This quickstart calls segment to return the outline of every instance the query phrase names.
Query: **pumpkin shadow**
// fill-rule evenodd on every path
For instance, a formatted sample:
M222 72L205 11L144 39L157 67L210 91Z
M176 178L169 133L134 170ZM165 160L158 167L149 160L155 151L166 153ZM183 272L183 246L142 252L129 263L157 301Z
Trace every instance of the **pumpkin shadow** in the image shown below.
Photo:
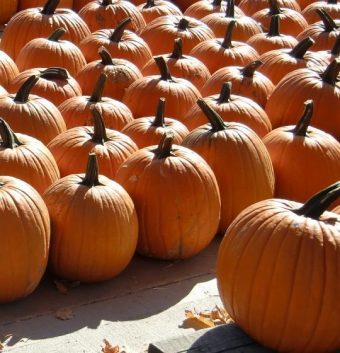
M71 289L65 294L59 293L55 286L53 276L47 273L37 289L28 297L13 303L0 305L0 343L7 334L12 336L6 340L6 345L10 347L16 345L19 341L24 342L27 337L30 341L66 335L84 328L97 328L104 321L112 322L140 320L162 312L171 307L186 297L197 283L204 282L215 278L215 266L217 251L221 237L216 237L209 247L197 255L189 259L175 262L153 260L137 255L133 259L127 268L118 276L112 280L96 284L83 284ZM65 308L69 308L74 317L68 320L60 320L56 316L59 311Z

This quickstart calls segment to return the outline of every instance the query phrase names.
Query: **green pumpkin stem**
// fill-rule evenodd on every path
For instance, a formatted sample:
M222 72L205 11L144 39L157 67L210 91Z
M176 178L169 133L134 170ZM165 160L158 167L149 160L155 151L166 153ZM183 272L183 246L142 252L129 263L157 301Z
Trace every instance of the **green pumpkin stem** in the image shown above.
M59 4L60 0L48 0L42 9L41 12L43 15L52 15L54 14L56 9Z
M183 57L183 42L181 38L176 38L174 41L174 46L172 54L168 57L177 60Z
M39 77L47 79L49 78L56 79L65 79L65 80L69 79L69 75L67 70L65 68L59 67L50 67L40 72Z
M218 96L217 103L219 104L228 103L230 100L231 93L231 89L232 85L231 82L224 82L222 86L219 97Z
M197 103L201 109L202 111L209 121L212 127L211 131L215 132L222 131L226 129L226 126L223 120L220 115L207 104L203 99L199 98L197 101Z
M337 82L337 77L340 71L340 58L336 59L334 59L327 67L325 71L321 74L321 78L323 82L327 83L333 86L335 86Z
M340 55L340 34L339 34L331 51L331 56L332 54L335 58L336 57Z
M66 33L66 29L64 28L59 28L55 30L47 39L51 41L58 42L61 37Z
M177 27L178 27L179 30L186 30L188 28L189 24L188 18L187 20L185 17L182 17L179 22Z
M104 6L105 7L113 4L113 1L111 0L103 0L101 4L101 6Z
M115 42L113 43L118 43L120 42L126 28L128 24L132 21L130 17L128 17L126 18L120 22L118 24L110 37L110 41Z
M325 28L325 32L331 32L337 29L338 27L335 22L332 18L324 9L319 9L319 8L315 10L321 19Z
M143 6L143 9L147 9L155 7L155 1L153 0L147 0L146 4Z
M40 76L38 75L32 75L24 82L17 92L14 98L14 101L18 103L26 103L28 100L32 89L39 79Z
M280 36L280 16L278 15L272 15L271 17L269 30L268 31L268 37L275 37Z
M263 62L259 60L256 60L252 62L243 67L240 71L243 76L247 78L253 78L254 75L257 68L263 64Z
M0 143L0 146L4 148L8 148L13 149L23 144L19 141L19 140L16 135L10 127L7 122L0 118L0 134L2 141L2 143Z
M223 41L221 44L222 47L226 49L228 49L232 47L232 38L233 30L235 26L236 22L235 20L231 20L229 24L226 31Z
M160 79L166 81L171 81L172 79L172 78L167 65L163 57L164 56L156 56L158 57L154 57L154 59L158 67L160 74Z
M103 92L103 91L107 77L108 76L104 73L101 73L99 76L93 91L92 94L89 99L89 102L94 103L100 102L102 98Z
M222 2L222 0L213 0L211 4L213 7L220 7Z
M235 18L235 5L234 0L227 0L226 13L226 17L231 18Z
M86 171L85 175L81 183L81 184L86 186L90 188L94 186L101 185L99 181L99 174L97 158L95 153L90 153L88 159Z
M112 65L113 65L113 63L111 55L109 51L103 46L101 46L98 51L98 53L101 58L101 64L105 66Z
M154 151L156 158L161 159L167 158L168 157L172 155L171 150L172 152L172 147L173 143L174 135L172 131L166 131L162 137L162 138L156 150Z
M102 116L98 109L94 106L91 109L92 114L93 118L94 128L92 139L93 142L104 145L104 143L108 140L106 132L105 124Z
M303 59L304 57L304 56L308 50L315 42L311 37L307 37L307 38L301 40L289 53L289 55L297 59Z
M314 105L313 100L308 100L304 102L305 108L303 114L293 131L294 135L297 136L306 137L306 134L310 124L312 116L313 116L313 111Z
M282 13L282 10L280 8L277 0L268 0L269 2L269 12L271 16L276 15L278 15Z
M315 194L307 201L305 203L302 207L298 209L293 211L297 214L302 216L312 218L318 220L323 213L330 207L330 205L340 197L340 181L335 183Z
M159 100L157 107L155 118L152 124L151 125L155 127L165 127L164 119L165 107L165 98L161 97Z

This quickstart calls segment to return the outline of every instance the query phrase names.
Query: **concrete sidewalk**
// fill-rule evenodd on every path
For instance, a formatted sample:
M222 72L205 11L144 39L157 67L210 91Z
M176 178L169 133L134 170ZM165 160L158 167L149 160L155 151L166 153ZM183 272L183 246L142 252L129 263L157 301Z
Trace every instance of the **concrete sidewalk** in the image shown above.
M210 310L216 305L221 305L216 285L215 274L215 263L218 246L221 239L217 238L205 251L188 260L176 262L157 261L136 256L128 267L119 277L104 283L80 286L72 289L66 294L59 293L53 283L53 278L47 276L34 293L25 299L14 303L0 306L0 342L5 342L3 352L28 353L59 353L63 352L78 353L100 353L105 338L113 345L125 347L126 353L136 353L145 352L150 342L166 339L185 333L195 331L190 328L185 329L180 327L185 317L185 309ZM56 317L56 313L65 307L72 317L68 320L61 320Z

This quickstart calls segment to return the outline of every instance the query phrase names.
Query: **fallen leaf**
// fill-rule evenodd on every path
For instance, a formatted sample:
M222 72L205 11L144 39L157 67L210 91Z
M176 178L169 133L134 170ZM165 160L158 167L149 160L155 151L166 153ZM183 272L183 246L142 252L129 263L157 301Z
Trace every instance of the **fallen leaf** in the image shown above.
M67 294L71 288L74 288L80 285L80 281L71 281L58 279L54 279L54 283L58 292L62 294Z
M101 351L104 353L126 353L125 351L121 351L118 345L114 346L112 346L108 340L104 339L103 342L104 342L104 346Z
M69 320L73 318L74 316L74 315L73 311L69 308L61 308L63 309L59 309L55 314L55 317L61 320Z

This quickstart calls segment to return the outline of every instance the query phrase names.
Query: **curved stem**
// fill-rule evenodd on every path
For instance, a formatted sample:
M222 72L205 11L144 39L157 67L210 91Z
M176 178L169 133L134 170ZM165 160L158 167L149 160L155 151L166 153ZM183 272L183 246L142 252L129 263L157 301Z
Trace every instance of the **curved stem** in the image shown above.
M101 64L105 66L109 65L113 65L113 63L111 55L107 49L103 46L101 46L98 51L98 53L102 60L101 59Z
M220 115L207 104L203 99L199 98L197 101L197 103L206 117L207 117L212 127L211 131L215 132L222 131L226 129L226 126L223 120Z
M282 13L282 10L280 8L277 0L269 0L269 11L270 15L278 15Z
M189 21L184 17L182 17L179 22L177 27L178 27L179 30L185 30L187 29L189 25Z
M307 37L299 42L289 53L289 55L297 59L303 59L304 57L304 56L308 50L315 42L311 37Z
M108 141L104 121L101 114L95 106L94 105L91 109L92 114L94 123L94 130L92 138L92 141L96 143L104 145L105 142Z
M219 97L218 96L217 103L219 104L228 103L230 100L231 93L231 89L232 85L231 82L224 82L222 86Z
M47 39L51 41L58 42L61 37L66 33L66 29L64 28L59 28L55 30Z
M103 0L101 4L101 6L105 6L105 7L113 4L113 1L111 0Z
M164 56L156 56L158 57L154 57L154 59L158 67L160 74L161 77L160 78L161 80L170 81L172 80L172 78L167 65L163 57Z
M248 64L240 70L241 74L245 77L249 78L253 78L255 72L257 68L263 64L263 62L259 60L256 60Z
M293 131L294 135L297 136L306 137L306 135L311 119L313 115L313 111L314 105L313 100L308 100L304 102L305 108L303 114Z
M165 98L161 97L159 100L156 112L155 118L152 124L151 125L155 127L165 127L164 121L165 103Z
M319 8L315 10L321 19L323 23L325 28L325 32L332 32L332 31L337 29L338 27L335 22L331 17L325 10Z
M337 0L328 0L327 3L331 5L337 5Z
M272 15L271 17L270 26L268 31L268 35L269 37L273 37L280 36L280 30L279 32L280 24L280 16L278 15Z
M2 141L0 145L0 147L13 149L23 144L18 140L18 139L16 135L10 127L7 122L0 118L0 134Z
M44 6L41 12L42 14L47 15L52 15L54 14L56 9L59 4L60 0L48 0Z
M32 75L25 81L19 89L14 98L14 101L18 103L26 103L28 100L32 89L39 79L39 76L37 75Z
M235 18L235 5L234 0L227 0L226 15L226 17L233 18Z
M117 43L119 43L120 42L125 30L127 26L131 21L131 19L132 18L128 17L126 18L120 22L118 24L110 37L110 41Z
M183 57L183 42L181 38L176 38L174 41L174 46L172 54L168 58L177 59L177 60Z
M91 97L89 98L89 102L94 103L100 102L101 101L104 87L107 77L108 76L104 73L101 73L99 76L93 91Z
M173 132L171 131L166 131L162 137L162 138L156 150L154 151L155 155L156 158L161 159L166 158L172 155L172 153L171 153L174 136Z
M90 188L94 186L101 185L99 181L99 174L97 158L95 154L96 153L90 153L88 159L86 171L85 176L82 181L81 184L86 186Z
M321 74L321 78L323 82L327 83L333 86L335 86L337 81L337 77L340 71L340 58L336 59L334 59L328 66L325 71Z
M155 7L155 1L153 0L147 0L146 4L145 5L144 7L143 5L143 9L147 9Z
M213 0L211 4L213 7L220 7L222 2L222 0Z
M302 207L298 209L292 211L295 213L302 216L312 218L318 220L322 213L326 211L332 203L340 197L340 181L335 183L317 193L310 198Z
M339 56L340 52L340 33L337 37L336 41L331 51L331 55L335 56L335 57Z
M57 67L50 67L52 68L48 68L40 72L39 77L47 79L49 78L56 79L69 79L69 75L67 70L65 68Z
M222 47L226 49L228 49L232 47L232 36L234 27L236 23L236 21L235 20L231 20L227 28L225 36L223 41L221 44Z

